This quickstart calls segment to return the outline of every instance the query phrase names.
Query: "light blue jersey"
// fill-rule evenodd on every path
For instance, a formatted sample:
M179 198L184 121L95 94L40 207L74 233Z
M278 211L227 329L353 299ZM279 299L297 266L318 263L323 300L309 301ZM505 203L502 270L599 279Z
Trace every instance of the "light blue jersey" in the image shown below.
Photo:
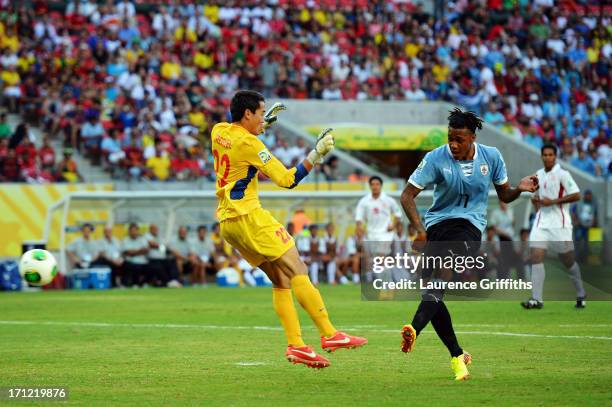
M486 226L487 206L489 187L492 180L496 185L501 185L507 182L507 172L503 158L497 148L474 143L476 150L472 161L459 161L454 159L448 145L441 146L427 153L417 168L410 177L408 182L420 189L424 189L429 185L434 184L433 204L428 210L425 216L425 225L426 229L444 220L461 218L467 220L483 232Z

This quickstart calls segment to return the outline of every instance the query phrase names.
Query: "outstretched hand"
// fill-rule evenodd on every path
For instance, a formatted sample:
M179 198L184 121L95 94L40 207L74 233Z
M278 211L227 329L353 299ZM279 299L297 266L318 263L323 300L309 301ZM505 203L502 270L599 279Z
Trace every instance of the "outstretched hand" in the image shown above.
M310 152L306 158L313 165L322 163L323 159L334 149L335 145L334 136L330 133L334 130L331 128L325 128L319 135L315 144L315 148Z
M538 190L539 186L539 184L538 179L536 175L529 175L531 176L524 177L520 182L518 186L518 190L525 192L534 192Z
M282 111L287 109L287 108L283 103L279 102L276 102L264 115L264 119L265 123L264 125L264 129L266 129L272 125L272 124L278 120L278 119L277 115Z

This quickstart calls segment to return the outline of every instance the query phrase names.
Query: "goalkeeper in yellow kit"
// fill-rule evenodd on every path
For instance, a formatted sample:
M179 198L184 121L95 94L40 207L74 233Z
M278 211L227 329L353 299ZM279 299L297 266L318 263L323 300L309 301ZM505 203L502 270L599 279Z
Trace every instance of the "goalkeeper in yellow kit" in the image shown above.
M286 357L290 362L304 364L310 367L321 368L329 366L330 362L303 342L298 316L293 300L292 291L299 303L314 321L321 335L321 347L329 352L342 348L354 348L367 344L367 339L348 335L335 329L330 320L320 293L309 280L306 266L301 260L292 238L280 223L262 208L258 196L258 185L257 174L260 170L281 187L293 188L307 175L314 165L334 149L334 140L330 129L326 129L319 137L315 147L302 162L294 168L288 169L275 157L257 137L268 126L276 120L278 112L284 109L283 105L277 104L266 113L264 97L257 92L244 90L236 93L232 99L230 107L232 123L219 123L213 127L211 135L216 177L216 193L218 200L217 215L220 221L222 237L237 250L252 266L261 268L273 282L273 304L285 331L288 343Z

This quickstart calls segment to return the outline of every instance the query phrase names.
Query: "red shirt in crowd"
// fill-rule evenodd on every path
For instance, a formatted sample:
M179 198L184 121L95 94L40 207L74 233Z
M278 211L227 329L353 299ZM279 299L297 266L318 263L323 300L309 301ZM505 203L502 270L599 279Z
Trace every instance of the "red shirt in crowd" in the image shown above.
M53 166L55 163L55 153L52 147L48 146L46 147L44 146L40 148L39 152L38 152L41 164L44 167Z

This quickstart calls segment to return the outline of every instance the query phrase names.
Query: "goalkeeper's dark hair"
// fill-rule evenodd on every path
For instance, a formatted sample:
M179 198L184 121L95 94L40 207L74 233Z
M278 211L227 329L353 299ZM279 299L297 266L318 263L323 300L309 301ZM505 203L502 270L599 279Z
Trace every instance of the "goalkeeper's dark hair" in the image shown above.
M239 90L233 97L231 101L230 106L231 121L236 122L240 121L243 117L245 112L247 109L254 113L259 107L260 102L266 101L265 100L264 96L258 92L249 90Z
M459 108L455 108L450 114L448 118L450 128L459 129L468 128L472 133L476 133L476 130L481 130L482 126L483 120L479 117L472 111L463 111Z

